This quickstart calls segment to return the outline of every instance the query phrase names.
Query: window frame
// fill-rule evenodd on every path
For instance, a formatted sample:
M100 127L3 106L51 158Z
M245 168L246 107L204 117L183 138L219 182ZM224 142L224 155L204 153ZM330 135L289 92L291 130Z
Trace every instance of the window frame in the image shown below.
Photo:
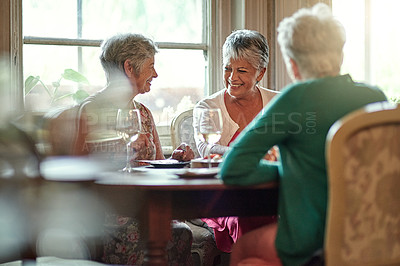
M77 22L77 38L56 38L50 37L28 36L22 36L23 40L23 45L39 45L62 46L69 46L77 48L78 52L77 58L78 64L78 71L81 72L83 68L82 55L82 47L92 47L96 48L100 46L103 40L99 39L84 39L80 38L82 35L82 0L75 0L77 4L77 8L74 14ZM203 23L202 42L196 43L167 42L155 42L159 49L170 49L183 50L202 51L206 58L208 58L209 50L209 46L208 42L211 38L208 37L210 31L208 15L210 8L209 8L211 0L202 0L203 9ZM207 72L205 79L205 84L208 84L209 77ZM206 60L209 62L213 60ZM20 0L20 1L22 5L22 0Z

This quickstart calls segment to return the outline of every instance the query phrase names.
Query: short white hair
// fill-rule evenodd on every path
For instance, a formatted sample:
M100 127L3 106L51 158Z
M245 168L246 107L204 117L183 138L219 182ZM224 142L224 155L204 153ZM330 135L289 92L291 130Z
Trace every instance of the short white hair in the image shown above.
M158 52L158 48L153 40L140 34L132 33L125 33L123 34L117 34L103 41L101 48L100 60L108 81L114 78L113 76L120 77L121 74L124 74L124 62L129 59L134 71L135 75L139 75L143 67L143 65L146 59L151 58Z
M266 68L269 62L269 48L267 40L260 32L252 30L244 29L233 31L226 39L223 46L223 63L225 67L233 59L246 59L254 68L259 69Z
M300 73L304 79L318 78L326 76L339 75L343 57L343 48L345 41L345 31L341 23L333 17L330 8L325 4L319 3L310 8L304 8L297 11L293 15L282 20L278 27L278 40L284 60L288 65L290 57L297 63Z

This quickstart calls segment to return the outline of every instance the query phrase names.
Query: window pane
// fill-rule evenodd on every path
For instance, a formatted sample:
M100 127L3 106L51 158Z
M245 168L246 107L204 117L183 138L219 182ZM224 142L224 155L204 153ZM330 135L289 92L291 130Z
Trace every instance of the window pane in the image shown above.
M135 32L147 35L159 42L202 42L202 30L203 26L202 9L202 0L134 0L83 0L83 38L92 38L96 39L115 34L117 32Z
M191 107L205 95L205 69L206 62L202 51L184 50L173 50L163 49L155 56L155 67L158 74L158 77L152 81L151 92L142 95L138 95L135 99L145 104L152 111L156 124L164 122L169 124L176 113L186 110Z
M56 100L63 95L75 92L78 88L78 84L68 80L60 79L65 69L72 69L76 71L80 71L89 81L90 85L80 85L81 89L86 90L89 94L99 90L105 83L105 77L98 57L100 48L82 48L84 67L81 72L78 68L78 47L60 46L38 45L23 45L24 61L24 81L30 76L38 76L44 84L39 83L25 96L25 109L33 111L44 111L48 109L52 106L62 106L69 105L74 103L72 97L68 97L60 100ZM56 87L54 82L59 82L60 85L55 94L54 93ZM44 87L45 84L49 91L49 94Z
M102 39L120 32L132 32L141 33L154 39L158 42L174 42L201 43L203 39L203 0L197 0L82 0L82 38L87 39ZM23 0L24 16L23 14L24 31L24 35L29 36L52 37L77 38L78 34L77 21L77 0Z
M372 83L377 84L384 89L388 97L397 98L400 102L400 80L398 75L400 67L400 37L398 27L392 25L394 21L396 21L399 15L397 10L400 10L400 1L396 0L371 0L371 53L371 79Z
M354 80L365 80L365 73L364 69L365 63L365 32L364 15L365 11L364 0L354 0L350 1L344 0L334 0L332 4L332 11L337 18L343 25L345 27L346 35L346 42L344 48L344 59L341 71L344 74L350 73ZM357 9L357 13L353 11Z
M23 35L28 36L53 37L64 38L77 38L77 18L76 13L77 7L76 5L77 1L73 0L23 0Z
M157 42L170 42L201 43L205 41L203 29L205 25L203 11L205 1L197 0L81 0L83 7L79 8L76 0L23 0L23 27L25 36L69 38L78 38L78 9L81 13L82 28L80 33L82 38L100 40L120 32L129 32L142 33ZM156 123L162 124L169 123L176 113L192 106L207 94L205 86L207 61L202 50L184 50L162 49L156 56L156 69L159 75L152 83L152 91L144 95L140 95L136 98L149 107L153 113ZM72 69L78 71L86 77L91 85L79 86L91 94L105 86L106 80L99 59L100 48L25 44L23 53L24 65L24 80L29 76L39 76L41 81L49 88L50 94L54 89L53 82L58 81L65 69ZM74 103L71 97L53 102L56 96L50 95L40 83L25 98L26 110L45 111L52 106L68 105ZM77 83L62 79L58 91L59 95L75 92L78 88Z
M152 111L157 124L169 124L174 115L191 107L205 95L206 62L202 51L190 50L177 50L161 49L155 58L155 65L158 77L152 81L151 91L143 95L139 95L135 98L146 105ZM39 76L52 95L55 88L52 83L58 81L65 69L71 68L78 71L78 48L74 47L39 45L24 45L24 55L30 55L25 57L24 72L25 79L29 76ZM25 109L35 111L44 111L53 106L69 105L75 103L71 97L51 102L64 94L75 92L78 88L78 84L61 78L58 94L50 97L42 85L38 84L25 98ZM82 48L83 67L80 71L88 80L91 85L80 86L91 95L105 86L106 80L98 56L101 48L86 48Z
M135 98L150 108L157 124L169 124L176 113L190 108L199 100L205 96L206 61L202 51L192 50L178 50L160 49L155 58L155 68L159 76L152 81L151 91ZM54 89L53 83L59 80L64 70L70 68L78 71L78 47L37 45L24 45L24 80L29 76L38 76L52 93ZM75 92L78 88L77 83L62 79L56 96L50 97L42 85L38 84L25 98L26 110L43 111L53 106L69 105L74 103L71 97L56 101L51 104L51 101L67 93ZM91 94L105 86L106 80L99 59L100 48L89 48L82 48L83 67L80 71L88 80L91 85L85 85L80 87Z
M333 0L333 12L343 24L345 26L347 39L344 51L345 55L342 71L344 73L349 72L355 80L361 81L365 81L378 86L385 92L388 98L396 98L400 101L400 81L396 72L400 67L400 36L396 27L391 26L398 16L397 12L400 8L400 1L396 0L369 0L370 4L369 8L370 12L368 23L365 22L365 4L368 2L364 0ZM368 37L365 33L369 33L369 39Z

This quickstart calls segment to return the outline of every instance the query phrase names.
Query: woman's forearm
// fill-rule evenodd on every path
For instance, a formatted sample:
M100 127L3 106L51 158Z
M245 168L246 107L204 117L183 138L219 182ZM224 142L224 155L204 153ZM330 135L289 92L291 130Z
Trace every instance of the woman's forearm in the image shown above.
M218 145L220 144L216 144L211 147L211 154L218 154L223 155L227 150L228 152L229 148L228 146Z

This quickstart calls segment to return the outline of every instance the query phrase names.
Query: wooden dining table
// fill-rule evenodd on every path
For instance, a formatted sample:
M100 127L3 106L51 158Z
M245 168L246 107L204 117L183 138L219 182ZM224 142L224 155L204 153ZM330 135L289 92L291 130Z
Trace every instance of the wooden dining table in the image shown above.
M109 208L121 215L138 217L147 243L146 265L167 265L166 256L166 248L167 242L171 237L171 219L183 220L206 217L243 216L273 215L277 213L278 193L278 183L272 183L250 186L235 186L225 185L219 177L206 178L200 175L189 178L182 178L178 176L185 169L155 169L141 167L132 173L112 172L104 172L96 176L95 189L99 196L109 204Z

